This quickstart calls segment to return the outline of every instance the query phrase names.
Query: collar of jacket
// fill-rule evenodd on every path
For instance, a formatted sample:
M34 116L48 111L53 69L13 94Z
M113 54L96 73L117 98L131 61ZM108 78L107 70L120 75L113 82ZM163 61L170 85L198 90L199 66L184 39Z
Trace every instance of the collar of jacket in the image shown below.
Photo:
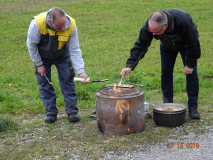
M171 14L168 12L164 10L161 10L167 15L168 21L168 26L166 30L166 32L172 31L174 28L174 20Z

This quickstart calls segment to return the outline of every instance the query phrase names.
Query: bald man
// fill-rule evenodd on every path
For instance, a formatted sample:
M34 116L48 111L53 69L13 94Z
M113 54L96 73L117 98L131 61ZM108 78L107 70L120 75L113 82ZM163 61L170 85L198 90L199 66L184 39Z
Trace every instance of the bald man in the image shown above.
M68 116L69 122L78 122L80 119L78 115L77 100L77 95L75 85L73 80L75 76L74 67L79 77L84 79L83 83L87 83L88 77L85 73L84 68L84 62L82 57L82 53L79 47L79 42L77 28L76 24L74 19L68 15L61 9L57 7L53 7L47 12L42 13L34 17L30 24L28 31L27 44L30 56L34 64L36 73L40 96L45 107L45 112L47 116L44 123L50 124L54 123L57 119L58 110L56 106L56 95L55 91L51 82L51 66L55 65L57 69L61 89L64 97L65 105L65 110Z
M145 55L151 43L153 38L160 41L161 69L161 87L163 94L163 103L173 103L173 71L177 55L180 53L184 65L183 72L186 76L186 81L188 100L188 112L189 116L193 119L200 119L200 116L197 110L198 106L197 102L198 100L199 84L197 72L197 61L200 57L201 53L198 30L196 25L189 14L181 10L177 9L168 9L164 10L158 11L152 13L149 18L143 26L140 31L139 36L133 47L130 51L130 56L127 60L126 64L126 68L123 69L120 74L123 79L129 73L134 70L138 63Z

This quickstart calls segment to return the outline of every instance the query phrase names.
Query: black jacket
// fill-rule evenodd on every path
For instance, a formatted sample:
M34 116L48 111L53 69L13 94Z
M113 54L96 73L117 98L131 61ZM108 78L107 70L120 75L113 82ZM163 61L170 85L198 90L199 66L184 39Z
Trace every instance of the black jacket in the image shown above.
M160 36L153 35L152 33L148 31L148 19L145 24L141 29L139 35L139 36L133 47L130 51L130 57L127 59L126 66L132 68L132 70L134 70L140 60L143 58L147 51L151 43L153 38L154 38L161 41L161 45L173 51L180 52L185 52L186 54L185 61L186 59L186 65L190 68L194 68L196 65L201 53L199 40L198 38L199 36L196 25L189 14L185 12L178 9L169 9L165 10L161 10L167 15L168 21L168 26L164 34Z

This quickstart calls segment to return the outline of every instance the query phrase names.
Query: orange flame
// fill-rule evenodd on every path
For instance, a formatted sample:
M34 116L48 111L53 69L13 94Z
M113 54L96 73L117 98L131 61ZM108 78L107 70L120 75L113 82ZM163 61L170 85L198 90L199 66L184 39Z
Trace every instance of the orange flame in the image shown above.
M127 131L130 131L131 130L131 126L127 128Z
M117 100L116 105L116 109L115 107L116 114L119 114L119 121L120 119L119 124L122 125L122 121L124 120L124 116L122 115L124 112L124 110L129 110L129 102L126 100Z
M121 89L116 87L116 84L114 84L113 90L117 92L122 92L122 90Z
M118 100L116 103L116 109L115 107L116 113L116 115L119 111L121 114L125 111L123 110L129 110L129 102L126 100Z
M139 128L142 128L143 124L142 123L142 119L140 119L138 125Z
M122 114L120 114L119 117L120 121L119 124L122 125L122 121L124 118Z

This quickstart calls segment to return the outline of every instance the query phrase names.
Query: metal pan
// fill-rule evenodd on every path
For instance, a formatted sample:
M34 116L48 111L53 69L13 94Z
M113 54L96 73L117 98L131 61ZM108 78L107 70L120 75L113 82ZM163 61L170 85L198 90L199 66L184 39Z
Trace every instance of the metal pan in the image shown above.
M120 84L122 85L114 84L110 84L106 86L110 86L114 87L116 85L117 88L133 88L135 86L131 85L127 84L129 85L126 84Z
M115 87L126 88L133 88L134 86L133 85L125 84L120 84L122 85L118 85Z

